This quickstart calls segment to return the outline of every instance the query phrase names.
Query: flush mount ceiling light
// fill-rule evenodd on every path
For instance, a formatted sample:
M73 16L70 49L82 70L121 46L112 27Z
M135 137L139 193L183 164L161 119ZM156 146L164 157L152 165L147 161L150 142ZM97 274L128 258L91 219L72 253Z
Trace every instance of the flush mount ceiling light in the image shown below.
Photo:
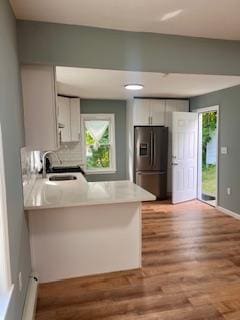
M145 87L143 85L139 84L128 84L124 86L126 88L124 89L131 90L141 90Z

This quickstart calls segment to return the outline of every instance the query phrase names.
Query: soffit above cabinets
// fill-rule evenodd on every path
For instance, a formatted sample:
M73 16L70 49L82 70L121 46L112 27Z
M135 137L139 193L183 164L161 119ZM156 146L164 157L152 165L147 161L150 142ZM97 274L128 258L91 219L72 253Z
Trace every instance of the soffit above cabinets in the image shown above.
M99 27L112 29L170 34L219 39L240 40L240 21L239 17L240 7L240 0L203 0L199 1L187 0L127 0L116 1L110 0L64 0L43 0L39 1L25 0L11 0L12 5L17 18L28 20L44 21L58 23Z

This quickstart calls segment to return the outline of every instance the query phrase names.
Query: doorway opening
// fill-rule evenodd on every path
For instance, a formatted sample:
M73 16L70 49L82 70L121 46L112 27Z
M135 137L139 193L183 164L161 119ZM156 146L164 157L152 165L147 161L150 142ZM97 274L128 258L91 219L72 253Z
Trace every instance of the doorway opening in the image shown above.
M198 152L198 199L212 206L217 206L218 182L218 128L219 106L214 106L212 107L199 109L198 112L199 115L198 120L199 127Z

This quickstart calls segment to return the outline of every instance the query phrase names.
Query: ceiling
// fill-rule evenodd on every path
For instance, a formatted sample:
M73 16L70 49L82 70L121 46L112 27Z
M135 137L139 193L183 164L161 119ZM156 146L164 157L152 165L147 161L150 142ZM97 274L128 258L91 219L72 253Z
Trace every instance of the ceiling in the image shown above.
M240 84L240 77L234 76L197 75L191 74L167 74L161 73L139 72L125 71L107 70L80 68L60 67L56 67L56 74L58 85L58 93L63 94L77 96L82 98L113 99L128 99L135 96L154 97L190 97L204 94ZM140 91L129 91L124 88L124 84L137 83L144 85L144 89Z
M153 0L53 0L42 0L38 1L30 0L11 0L11 2L17 18L29 20L44 21L59 23L92 26L114 29L162 33L211 38L228 39L240 40L240 21L239 17L240 7L240 0Z

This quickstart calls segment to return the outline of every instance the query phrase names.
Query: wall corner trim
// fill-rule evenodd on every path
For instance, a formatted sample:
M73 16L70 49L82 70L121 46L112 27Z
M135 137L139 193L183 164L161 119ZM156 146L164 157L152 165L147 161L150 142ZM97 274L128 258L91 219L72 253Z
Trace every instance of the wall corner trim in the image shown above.
M23 313L22 320L31 320L35 319L36 308L37 302L38 289L39 281L37 275L38 274L33 273L31 274L27 292L27 293L25 301Z
M236 219L240 220L240 214L237 213L232 211L220 206L216 206L216 209L223 213L228 215Z

